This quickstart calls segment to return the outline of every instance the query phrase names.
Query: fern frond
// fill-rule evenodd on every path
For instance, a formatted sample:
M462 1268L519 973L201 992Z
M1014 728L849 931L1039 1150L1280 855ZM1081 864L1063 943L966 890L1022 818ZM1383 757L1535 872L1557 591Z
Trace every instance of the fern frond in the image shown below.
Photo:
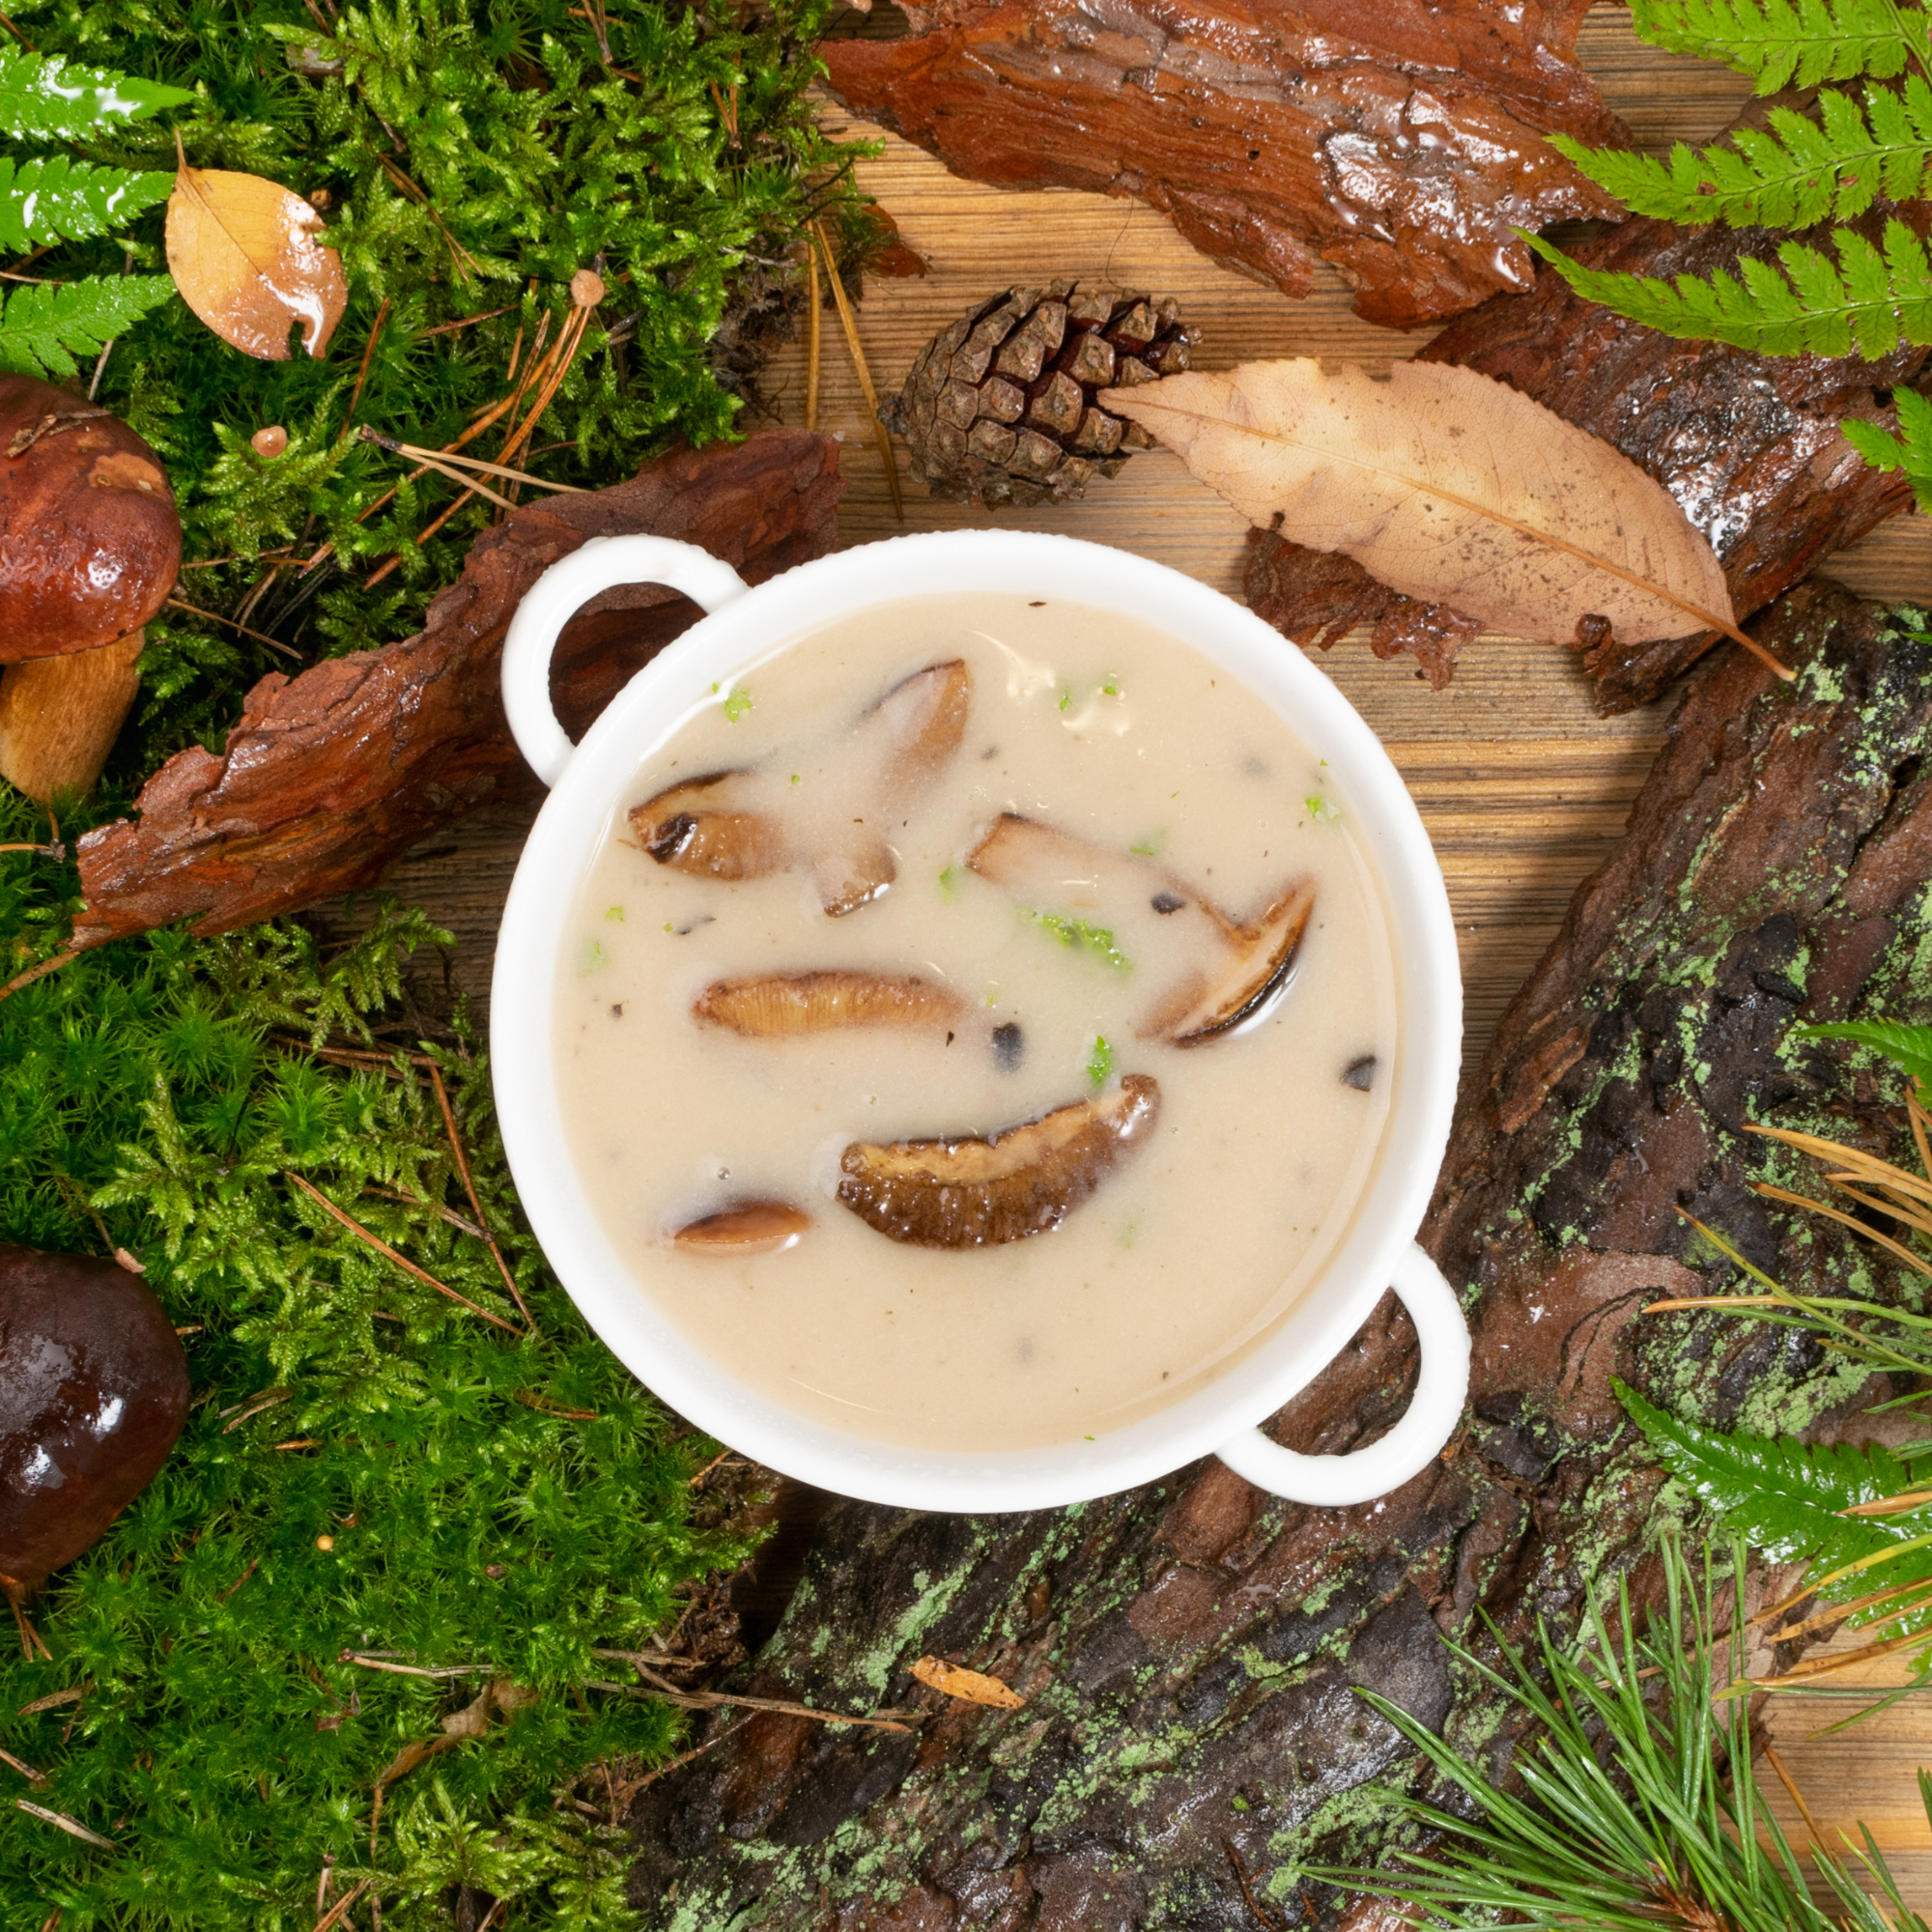
M76 374L75 355L98 354L104 344L168 298L175 286L166 275L94 278L65 285L45 284L16 287L0 313L0 372L64 379Z
M195 98L192 92L110 71L86 68L12 47L0 50L0 133L17 137L52 140L73 139L141 118L165 108L185 104Z
M1904 71L1910 59L1928 65L1927 16L1918 8L1898 6L1894 0L1631 0L1632 20L1639 39L1666 49L1721 61L1752 76L1758 96L1864 74L1887 79Z
M1721 221L1733 226L1809 227L1826 220L1850 221L1863 213L1880 194L1900 201L1920 196L1932 165L1932 86L1914 73L1901 92L1878 87L1863 89L1861 99L1840 90L1826 90L1818 97L1818 120L1782 106L1769 110L1769 129L1739 128L1721 144L1694 150L1681 143L1664 158L1614 150L1596 150L1558 133L1546 138L1634 213L1694 225Z
M1840 1513L1854 1504L1880 1500L1912 1488L1908 1469L1882 1444L1808 1448L1792 1438L1717 1432L1668 1415L1619 1381L1615 1391L1668 1470L1728 1527L1776 1562L1810 1558L1815 1573L1827 1573L1908 1540L1924 1525L1918 1513L1890 1518L1847 1518ZM1850 1595L1870 1585L1860 1578L1838 1594Z
M1917 486L1922 476L1932 488L1932 403L1915 391L1903 389L1893 392L1903 437L1903 444L1872 424L1848 422L1841 427L1862 456L1882 469L1905 468ZM1867 1047L1892 1060L1904 1072L1932 1086L1932 1027L1876 1020L1801 1025L1792 1030L1795 1037L1809 1039L1844 1039ZM1882 460L1865 446L1887 444L1897 453L1891 461ZM1854 428L1864 433L1863 437L1853 436Z
M63 155L15 162L0 156L0 246L13 252L62 240L83 240L103 234L167 198L175 177L166 172L137 172L76 161Z
M1739 260L1737 276L1720 270L1706 280L1684 274L1673 280L1586 269L1536 236L1519 231L1579 295L1632 320L1673 337L1719 341L1764 355L1880 357L1903 344L1932 345L1932 266L1920 240L1900 221L1887 222L1882 251L1855 231L1837 228L1832 237L1838 260L1793 241L1779 244L1776 266L1749 256Z

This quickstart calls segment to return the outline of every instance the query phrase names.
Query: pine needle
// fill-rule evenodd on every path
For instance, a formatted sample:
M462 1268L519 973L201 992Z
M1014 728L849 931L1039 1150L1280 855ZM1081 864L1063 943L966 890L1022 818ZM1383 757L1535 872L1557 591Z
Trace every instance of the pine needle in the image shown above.
M895 457L889 434L879 416L879 402L854 317L838 269L836 256L828 239L823 219L812 222L812 230L822 253L831 290L867 406L874 440L882 458L895 516L902 525L905 519Z
M804 427L809 431L816 431L819 404L821 362L822 314L817 249L808 242L806 262L808 278L807 343L807 385Z
M425 1285L509 1333L520 1336L525 1332L447 1286L402 1255L337 1206L328 1197L298 1174L288 1170L284 1176L366 1244Z

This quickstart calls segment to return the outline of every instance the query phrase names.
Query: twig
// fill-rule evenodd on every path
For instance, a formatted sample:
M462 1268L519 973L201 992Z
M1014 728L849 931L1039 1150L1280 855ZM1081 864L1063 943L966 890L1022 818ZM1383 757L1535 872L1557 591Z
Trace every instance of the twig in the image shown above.
M390 310L391 298L385 295L382 301L371 327L344 420L345 424L355 420L355 412L371 365L380 335Z
M1252 1916L1268 1932L1287 1932L1287 1921L1263 1910L1254 1897L1246 1874L1231 1838L1224 1835L1221 1841L1230 1864L1236 1876L1244 1900Z
M364 1879L317 1920L312 1932L328 1932L339 1923L354 1905L374 1883L374 1879Z
M249 1579L259 1566L260 1557L252 1559L240 1577L226 1589L217 1595L215 1602L224 1602L235 1595Z
M476 1239L488 1239L486 1231L468 1218L461 1215L441 1204L429 1202L419 1197L366 1184L362 1191L364 1196L398 1205L429 1209L449 1225Z
M492 311L484 312L434 327L420 331L419 340L448 332L460 330L509 312L517 304L509 304Z
M643 1777L634 1782L627 1781L623 1789L623 1801L628 1804L641 1791L662 1777L683 1767L744 1728L753 1719L748 1716L673 1759L654 1769Z
M598 1420L598 1412L564 1407L550 1403L531 1391L512 1391L512 1399L541 1413L563 1419L585 1421Z
M428 1060L432 1082L458 1171L487 1244L507 1289L530 1332L537 1333L537 1326L522 1297L495 1236L475 1188L458 1129L449 1096L439 1066L433 1059Z
M291 1171L285 1171L286 1178L314 1199L324 1209L367 1244L427 1286L513 1335L521 1336L524 1331L450 1288L409 1260L355 1220L302 1177Z
M0 852L25 851L63 861L67 855L64 844L47 844L29 841L11 841L0 843Z
M1814 1846L1823 1844L1824 1840L1800 1790L1774 1747L1766 1745L1765 1756L1789 1794L1812 1837Z
M292 1399L293 1391L287 1388L273 1388L219 1413L234 1418L226 1422L222 1433L231 1433L270 1408Z
M263 643L292 659L299 659L300 653L285 643L242 622L186 603L170 595L165 601L167 607L183 611L235 630L241 634Z
M687 1709L700 1710L729 1707L802 1717L833 1724L878 1728L906 1733L915 1726L897 1719L909 1718L922 1722L926 1714L911 1710L862 1718L830 1712L795 1702L714 1691L686 1691L678 1690L648 1667L641 1653L599 1648L590 1653L597 1658L629 1662L647 1689L639 1690L628 1686L588 1681L583 1688L636 1697L654 1696Z
M46 1779L45 1774L37 1770L22 1760L0 1747L0 1760L35 1783L44 1783Z
M877 396L856 325L838 269L822 219L811 224L823 253L831 290L867 404L875 441L882 457L896 519L905 522L902 497L891 438L879 416Z
M15 1798L14 1804L17 1809L49 1823L66 1833L85 1842L103 1849L115 1849L114 1841L97 1833L66 1814L41 1805L25 1799Z
M472 493L480 495L507 510L516 507L510 500L473 477L468 477L459 469L436 457L424 454L416 458L422 469L433 471L449 480L465 486L466 494ZM377 440L376 437L370 436L364 440Z
M808 357L805 427L809 432L816 430L819 403L821 358L822 308L816 247L807 241L808 297L807 354Z
M102 346L95 365L87 392L87 400L91 403L95 401L107 362L118 337L110 337ZM124 253L123 277L130 273L133 260L133 250L131 246L127 246Z
M688 1487L695 1490L700 1487L713 1470L731 1458L734 1452L727 1448L715 1456L693 1476L689 1479Z
M4 1001L22 989L78 957L83 949L71 949L56 954L18 974L0 987L0 1001Z
M485 460L433 451L387 437L364 424L358 432L360 440L373 442L394 453L418 460L426 466L442 469L445 474L452 468L503 477L516 482L562 494L589 494L583 487L544 479L526 470L489 462Z
M458 270L467 277L475 277L479 272L474 259L453 237L428 194L385 155L380 155L379 158L385 172L406 197L424 210L440 232Z

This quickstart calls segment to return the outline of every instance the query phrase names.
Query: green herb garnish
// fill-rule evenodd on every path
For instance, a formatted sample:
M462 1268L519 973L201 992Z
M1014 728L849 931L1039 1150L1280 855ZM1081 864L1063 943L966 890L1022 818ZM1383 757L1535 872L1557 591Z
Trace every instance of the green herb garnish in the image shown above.
M938 884L943 901L950 904L956 898L961 880L960 867L949 864L938 876Z
M1139 855L1152 857L1158 856L1165 844L1166 831L1162 829L1149 835L1131 844L1130 851Z
M1089 1082L1097 1089L1103 1086L1111 1075L1114 1065L1114 1050L1104 1036L1095 1035L1085 1067Z
M1319 823L1329 823L1338 822L1342 815L1339 809L1321 795L1318 793L1309 795L1304 801L1304 807L1312 819Z
M1092 952L1118 971L1131 971L1131 960L1117 947L1113 930L1094 925L1084 921L1043 912L1031 912L1024 915L1028 922L1058 939L1063 946L1070 950L1077 948Z
M746 688L734 686L725 697L722 708L726 721L733 724L738 722L753 708L753 700Z

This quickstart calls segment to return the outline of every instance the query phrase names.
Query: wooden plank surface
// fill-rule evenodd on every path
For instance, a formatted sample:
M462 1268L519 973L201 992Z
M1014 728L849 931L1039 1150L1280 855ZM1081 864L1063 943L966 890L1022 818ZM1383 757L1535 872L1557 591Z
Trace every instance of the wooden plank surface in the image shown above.
M1467 1056L1480 1056L1512 991L1550 940L1569 895L1621 834L1626 810L1660 742L1670 700L1611 721L1595 716L1590 686L1564 649L1488 637L1466 650L1450 690L1432 694L1406 659L1378 664L1358 640L1342 644L1321 663L1381 736L1412 789L1443 865L1456 915L1467 1001ZM1356 320L1339 277L1325 273L1313 297L1298 303L1219 269L1185 246L1163 219L1138 204L1069 192L1002 192L956 180L920 152L826 105L828 126L884 147L858 174L931 266L925 278L874 284L860 312L861 333L882 394L898 385L922 343L966 307L1008 284L1071 274L1178 297L1202 335L1196 366L1220 367L1253 356L1318 354L1365 359L1415 354L1428 334L1395 335ZM1773 1706L1770 1731L1828 1840L1862 1818L1898 1863L1914 1904L1932 1907L1932 1837L1913 1781L1918 1764L1932 1761L1932 1700L1913 1699L1848 1734L1812 1738L1846 1707L1795 1701ZM1159 451L1144 454L1076 505L1003 518L1009 526L1056 530L1138 551L1238 596L1244 544L1242 521ZM458 932L458 980L483 1004L499 907L531 812L504 808L472 816L398 862L387 881ZM1645 146L1707 138L1724 125L1748 89L1735 74L1639 46L1620 8L1598 7L1581 36L1582 59ZM912 529L961 527L985 519L907 486L905 525L895 524L852 367L831 316L826 319L820 424L843 437L849 491L839 525L848 547ZM1894 520L1830 568L1871 596L1918 598L1932 592L1932 524L1916 516ZM794 347L769 369L761 389L767 409L788 422L803 420L804 353ZM1781 1787L1773 1798L1796 1839L1808 1835Z

